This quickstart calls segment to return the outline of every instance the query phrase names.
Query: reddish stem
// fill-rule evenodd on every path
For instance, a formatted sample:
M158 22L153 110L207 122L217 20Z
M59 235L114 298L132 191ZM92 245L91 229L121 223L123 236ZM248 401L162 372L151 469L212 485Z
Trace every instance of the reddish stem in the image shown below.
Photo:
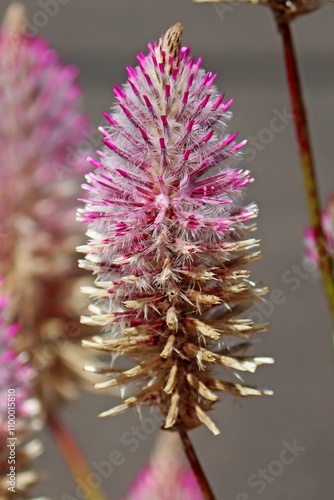
M78 478L84 483L86 483L87 479L91 472L82 452L73 435L59 417L53 413L49 413L47 417L47 423L53 435L54 439L74 478ZM95 488L87 498L87 500L106 500L106 498L99 488Z
M312 228L314 232L317 251L319 258L319 265L323 282L323 286L327 299L333 323L334 323L334 282L332 274L332 265L331 258L327 250L326 241L323 230L321 218L321 206L316 177L315 168L309 132L307 115L304 103L301 84L295 51L288 19L277 19L278 27L282 39L287 77L291 101L294 117L295 129L298 141L300 160L304 179L309 215Z
M204 500L215 500L215 497L208 481L196 454L195 449L194 449L186 431L179 429L179 432L184 451L188 459L193 472L198 482L198 484L203 494Z

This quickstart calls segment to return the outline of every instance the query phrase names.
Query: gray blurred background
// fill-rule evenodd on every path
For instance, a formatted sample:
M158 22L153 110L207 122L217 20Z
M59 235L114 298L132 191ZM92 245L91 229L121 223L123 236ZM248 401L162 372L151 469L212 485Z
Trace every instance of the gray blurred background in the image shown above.
M193 56L203 56L203 67L218 74L217 87L229 97L234 97L232 131L239 131L239 138L255 137L258 145L252 152L245 153L244 168L250 168L256 181L248 191L248 199L256 201L260 207L258 235L262 241L263 259L253 267L253 277L263 281L272 290L280 290L281 304L269 304L265 312L256 311L270 322L270 331L255 348L256 353L275 356L275 366L261 368L255 376L248 377L248 382L275 389L275 397L234 400L227 395L211 415L221 430L220 436L214 437L204 428L193 431L191 435L219 500L329 500L334 498L333 458L334 454L334 379L330 321L324 297L316 273L306 273L293 280L303 262L302 245L303 231L307 221L305 200L292 122L287 113L281 132L268 133L272 117L289 109L289 104L279 39L270 11L262 7L238 5L224 9L207 4L193 4L191 0L85 0L51 1L59 7L55 15L40 16L39 12L45 12L47 0L30 0L26 2L30 21L37 25L38 34L47 38L65 62L73 63L80 68L80 81L85 93L85 109L91 118L93 131L101 120L103 110L108 110L112 102L112 86L126 80L125 64L135 65L135 54L146 49L147 42L158 38L164 30L177 21L184 23L184 44L193 46ZM325 5L320 11L295 21L293 27L308 106L319 180L323 202L334 189L334 125L334 60L334 5ZM115 402L110 397L86 395L63 409L63 416L81 442L91 464L106 461L113 450L119 450L125 460L102 484L109 499L117 500L125 493L127 485L147 459L154 440L154 434L144 434L136 451L121 442L121 436L141 423L133 411L120 416L98 421L95 416ZM46 451L38 463L39 470L51 470L50 476L36 491L57 500L86 498L75 494L76 486L47 432L44 432ZM286 445L298 444L293 462L280 466L277 462ZM259 482L260 469L269 470L267 478ZM1 16L10 2L1 0Z

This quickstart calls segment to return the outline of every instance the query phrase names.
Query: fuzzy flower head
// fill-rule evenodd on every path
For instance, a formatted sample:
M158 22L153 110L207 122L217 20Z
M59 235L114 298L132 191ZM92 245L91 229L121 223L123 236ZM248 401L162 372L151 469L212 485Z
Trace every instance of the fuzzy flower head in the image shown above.
M36 379L39 395L45 406L52 406L72 392L77 378L69 367L73 362L72 347L66 340L77 337L82 338L84 328L75 323L80 313L72 307L71 299L73 290L78 288L79 272L76 265L75 246L82 242L82 228L75 219L76 203L79 181L85 170L82 159L75 159L69 163L69 154L83 138L83 132L87 122L80 110L81 91L76 82L77 70L72 66L65 66L60 63L57 55L43 39L25 36L22 7L15 4L8 12L0 37L0 173L1 177L0 192L0 271L4 278L4 289L12 298L10 309L11 321L21 324L17 342L19 350L32 352L32 363L40 375Z
M89 246L80 249L88 254L81 265L97 274L96 288L84 290L96 298L91 317L82 319L88 324L104 326L105 338L95 337L87 346L127 357L134 362L134 366L111 379L96 386L102 388L134 382L139 388L138 393L126 399L123 404L101 415L112 415L139 404L157 405L165 418L164 427L169 428L180 426L190 429L204 422L215 434L217 429L206 413L217 399L214 390L243 396L264 394L262 390L227 381L218 380L213 374L213 365L222 365L228 370L254 371L258 365L272 362L271 358L252 358L230 355L228 338L238 337L247 338L254 332L263 330L263 325L255 327L250 319L237 317L265 290L255 286L244 266L260 254L247 252L257 246L257 240L243 238L254 227L246 225L258 215L256 205L241 206L241 192L252 180L248 172L236 168L238 153L243 143L235 143L236 134L228 135L225 124L230 115L228 111L232 101L225 102L214 85L215 75L201 69L201 59L194 60L188 47L181 47L181 24L175 24L157 43L149 44L149 55L139 54L137 68L128 67L128 81L122 88L115 87L116 104L112 116L106 115L111 127L102 130L104 146L100 162L91 161L97 169L88 175L85 189L90 193L80 217L88 223ZM120 373L120 368L102 368L102 373Z
M324 234L326 241L326 249L328 253L334 261L334 195L332 195L329 200L325 209L322 215L322 226ZM317 268L319 265L319 258L316 246L316 239L315 234L312 228L308 227L305 232L304 252L307 259L309 261Z

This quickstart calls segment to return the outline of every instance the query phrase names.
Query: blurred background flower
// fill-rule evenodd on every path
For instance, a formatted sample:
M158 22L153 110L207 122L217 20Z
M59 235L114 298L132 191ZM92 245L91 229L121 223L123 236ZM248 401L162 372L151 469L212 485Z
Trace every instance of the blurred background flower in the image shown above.
M4 281L4 290L12 296L9 312L10 320L20 322L20 331L16 339L16 350L29 352L36 374L34 382L37 394L43 405L48 411L61 401L74 395L78 383L84 380L80 356L81 348L78 343L85 334L84 327L77 325L81 304L77 291L82 274L77 268L74 249L82 240L83 228L75 219L75 209L78 186L85 169L85 160L78 155L73 155L69 162L69 151L77 146L88 124L87 119L81 111L81 90L76 82L78 71L74 66L65 66L60 63L57 55L42 38L26 36L25 30L26 20L24 9L20 4L13 4L7 12L0 37L0 165L1 174L0 195L0 230L2 237L0 249L0 268Z
M43 426L43 416L40 404L34 393L34 380L36 376L36 372L28 361L28 352L16 352L15 345L16 338L19 333L19 325L8 323L9 298L0 293L0 499L5 500L13 498L20 500L26 497L29 489L38 482L39 475L31 469L33 460L42 453L42 444L36 439L31 439L34 432ZM9 444L13 445L15 451L9 456ZM14 467L15 474L10 475L11 466ZM10 492L9 488L10 484L16 486ZM15 480L10 483L14 476Z
M162 431L158 436L149 464L140 471L129 491L125 500L203 500L202 494L198 486L197 481L191 470L187 466L183 455L179 436L176 432Z
M323 212L322 217L322 225L326 241L327 251L331 255L334 266L334 195L331 195ZM317 249L315 243L315 236L313 228L308 227L305 232L304 250L307 259L317 268L319 264L319 259ZM334 269L333 271L333 277L334 275Z

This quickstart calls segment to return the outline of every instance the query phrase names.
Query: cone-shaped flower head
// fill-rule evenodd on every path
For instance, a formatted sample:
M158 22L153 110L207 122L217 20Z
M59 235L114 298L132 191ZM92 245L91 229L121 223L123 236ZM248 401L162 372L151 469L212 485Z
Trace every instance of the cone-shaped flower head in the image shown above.
M326 247L328 253L334 261L334 195L332 195L329 200L325 209L322 214L322 226L324 234L326 241ZM319 258L316 245L316 239L314 231L311 227L308 227L305 232L305 241L304 246L306 258L317 268L319 265Z
M163 431L158 438L153 455L148 466L139 473L125 500L203 500L203 496L199 488L196 478L191 470L186 467L181 452L180 439L177 433L172 433Z
M72 352L73 346L67 343L67 338L82 337L83 328L72 322L79 317L71 306L69 299L80 275L77 269L74 247L82 241L83 227L75 220L76 202L79 181L85 169L82 160L73 160L69 155L83 137L83 130L86 126L86 119L79 110L81 93L76 83L77 70L72 66L62 66L57 55L44 40L24 36L21 7L15 5L9 11L3 28L0 34L0 180L0 270L4 278L4 289L12 296L11 317L13 322L19 321L18 349L32 353L32 363L40 374L36 379L41 400L47 405L52 405L74 388L71 379L72 370L67 367L74 360Z
M128 67L129 80L123 87L114 89L117 101L113 116L106 115L111 128L103 130L105 147L101 154L101 162L91 162L98 168L87 177L89 198L81 217L89 224L89 241L87 258L81 265L97 274L96 289L85 290L97 298L92 317L82 319L89 324L104 326L106 338L96 338L85 344L91 347L128 356L136 365L98 387L122 385L136 380L140 387L139 392L103 415L118 413L130 407L142 404L157 405L165 417L165 428L183 426L190 429L204 422L215 434L218 430L206 413L217 399L214 390L243 396L263 394L261 390L219 380L213 375L212 366L223 365L228 370L254 371L258 365L272 362L271 358L246 358L226 354L227 338L246 337L264 326L254 326L251 320L237 317L265 290L256 288L244 266L259 255L246 253L258 243L244 237L252 228L245 225L257 215L256 205L244 206L240 204L242 190L252 181L248 172L236 168L237 152L242 145L234 142L236 134L228 135L225 124L231 100L226 103L214 85L215 75L200 68L201 59L195 61L190 54L190 48L181 47L181 24L176 24L155 44L149 44L149 55L139 54L137 68ZM120 370L111 368L109 374Z

